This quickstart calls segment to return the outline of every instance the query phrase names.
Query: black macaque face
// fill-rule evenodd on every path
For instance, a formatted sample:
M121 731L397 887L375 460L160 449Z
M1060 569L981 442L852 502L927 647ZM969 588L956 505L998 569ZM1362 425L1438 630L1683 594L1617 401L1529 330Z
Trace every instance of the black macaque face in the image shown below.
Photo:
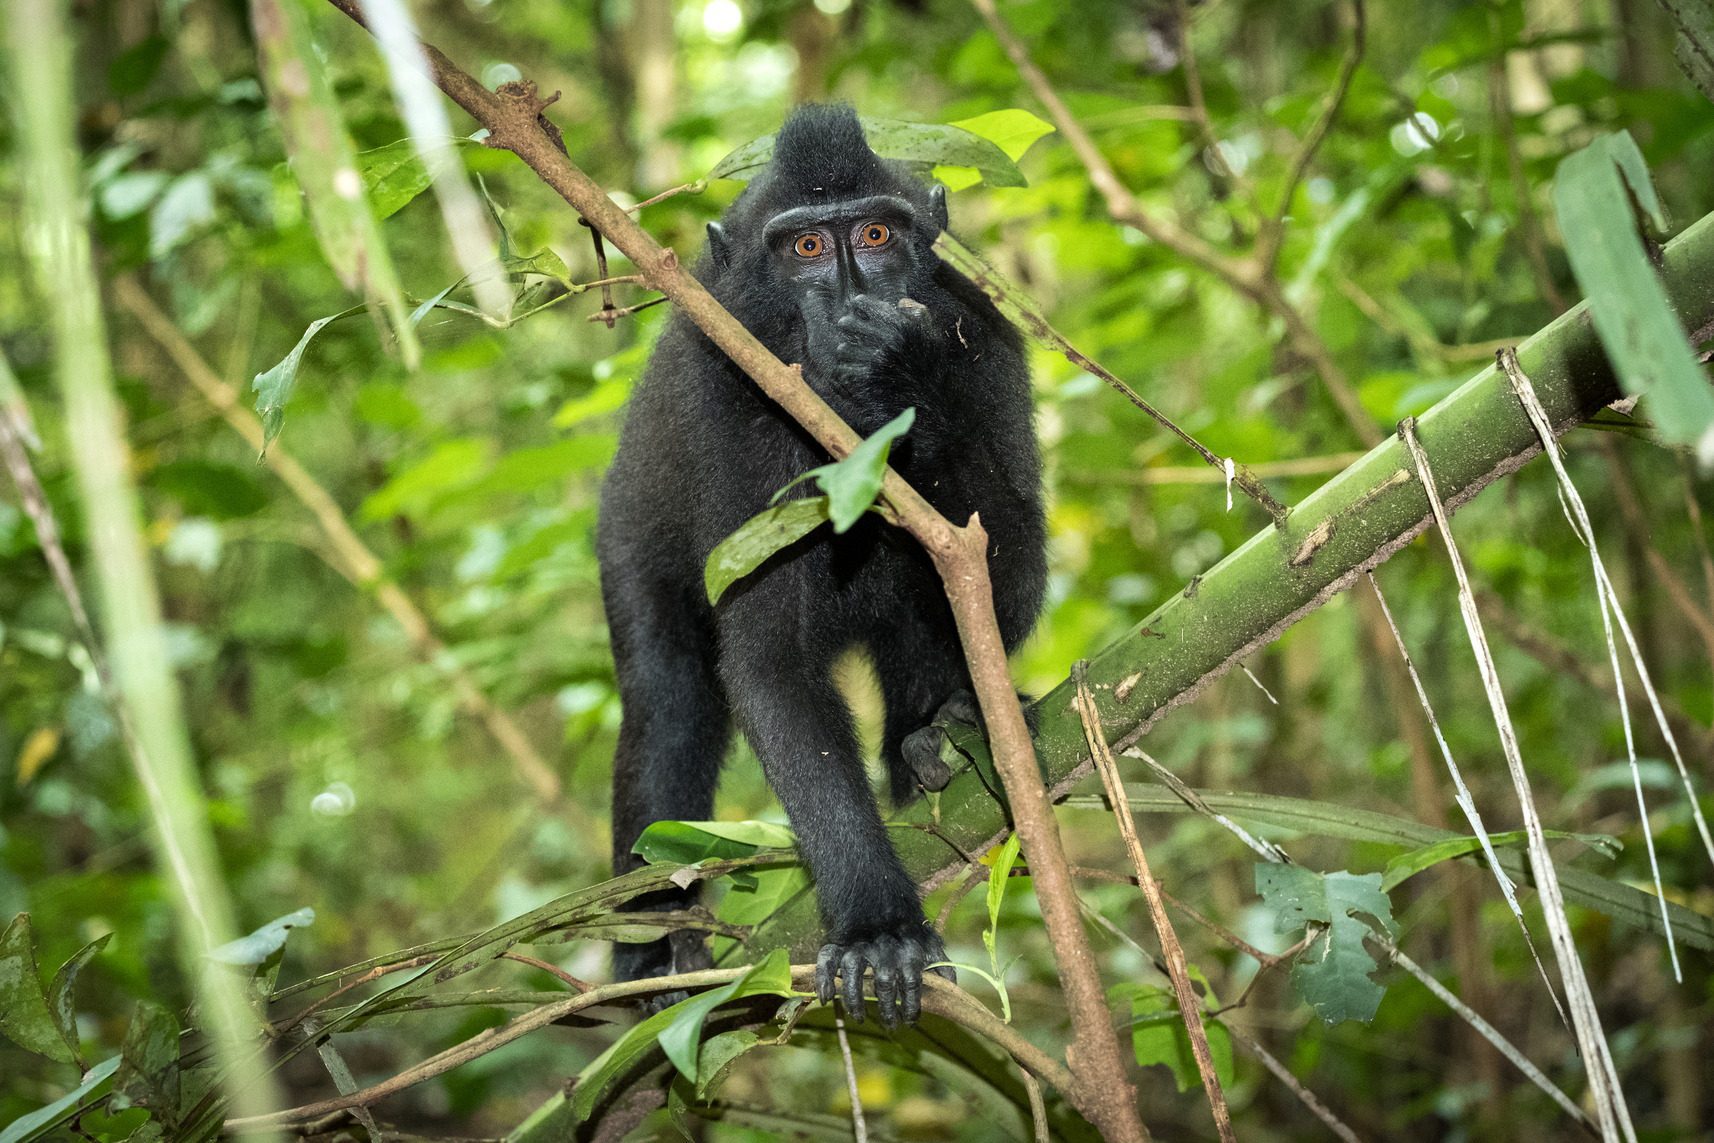
M847 202L795 207L776 214L764 227L763 239L774 258L780 278L805 300L814 297L837 311L846 308L854 297L863 295L894 304L906 297L918 263L918 247L924 245L914 209L906 200L890 195L879 195Z

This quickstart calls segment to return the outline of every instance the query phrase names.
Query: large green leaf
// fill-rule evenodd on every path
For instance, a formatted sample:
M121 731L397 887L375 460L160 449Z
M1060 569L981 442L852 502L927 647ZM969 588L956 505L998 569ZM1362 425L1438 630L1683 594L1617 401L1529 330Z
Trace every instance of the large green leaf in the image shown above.
M1123 984L1110 991L1129 1001L1131 1009L1131 1036L1134 1056L1138 1065L1143 1067L1162 1065L1170 1070L1181 1093L1200 1086L1201 1080L1190 1038L1172 990L1161 986ZM1230 1033L1223 1023L1205 1018L1204 1026L1216 1074L1222 1085L1230 1087L1234 1077L1233 1047Z
M722 822L718 821L660 821L649 824L633 847L633 851L651 863L666 861L692 865L707 858L745 857L764 849L793 849L796 844L796 837L789 828L774 823L759 821Z
M107 933L89 942L80 949L57 970L49 987L47 996L50 1014L54 1020L60 1035L75 1057L81 1057L80 1039L75 1016L75 986L77 978L87 963L107 945L113 934Z
M1660 230L1666 229L1664 216L1639 150L1627 131L1599 138L1562 161L1555 178L1553 196L1571 267L1588 298L1596 332L1626 393L1646 395L1653 420L1661 437L1672 444L1705 443L1714 420L1714 389L1696 360L1685 332L1638 232L1638 209Z

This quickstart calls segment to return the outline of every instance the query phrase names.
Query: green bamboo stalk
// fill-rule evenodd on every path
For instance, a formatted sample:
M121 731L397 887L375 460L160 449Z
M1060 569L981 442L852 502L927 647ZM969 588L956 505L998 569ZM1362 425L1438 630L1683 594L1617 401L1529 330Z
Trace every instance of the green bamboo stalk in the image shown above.
M111 369L73 132L72 41L63 0L15 0L6 17L12 69L11 102L17 122L27 199L26 244L41 301L48 310L76 477L99 589L100 621L112 674L123 701L117 714L132 730L134 768L153 822L151 839L177 914L177 941L184 971L190 978L219 1052L226 1091L234 1107L258 1115L279 1106L276 1089L257 1052L258 1025L237 977L206 960L206 953L236 935L230 902L220 875L162 629L158 594L139 523L139 509Z
M1193 700L1205 686L1402 548L1432 524L1429 506L1397 437L1383 441L1293 509L1283 529L1270 527L1258 533L1090 661L1089 672L1103 728L1117 752L1135 743L1165 712ZM1450 512L1539 453L1540 441L1501 371L1490 365L1419 418L1416 428ZM937 814L920 801L892 818L892 834L908 870L929 889L938 886L1004 835L1006 819L992 765L981 740L967 735L957 743L973 760L940 795ZM1518 346L1519 364L1533 382L1556 433L1562 434L1622 395L1583 302ZM1662 281L1683 325L1698 330L1714 320L1714 214L1701 219L1665 247ZM1067 679L1039 700L1038 755L1052 796L1062 798L1092 771L1082 728L1072 704L1075 689ZM790 902L758 930L750 949L757 953L778 944L804 948L816 937L815 913L807 896ZM1707 930L1706 918L1675 907L1672 921Z

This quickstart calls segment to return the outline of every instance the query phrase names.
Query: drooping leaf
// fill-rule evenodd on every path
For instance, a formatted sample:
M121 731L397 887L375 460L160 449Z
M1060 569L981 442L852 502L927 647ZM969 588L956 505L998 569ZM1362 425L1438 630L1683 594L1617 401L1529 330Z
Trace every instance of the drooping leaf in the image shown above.
M1301 997L1329 1024L1351 1019L1367 1022L1373 1017L1385 990L1368 976L1379 967L1364 945L1364 937L1373 930L1389 934L1393 931L1390 903L1381 888L1380 874L1355 875L1347 872L1319 873L1302 867L1260 862L1256 868L1256 885L1265 902L1275 910L1276 932L1295 933L1313 921L1327 926L1295 959L1291 978Z
M984 136L954 124L926 124L879 117L859 116L869 147L881 158L931 166L975 168L990 186L1024 186L1028 183L1007 151ZM772 160L774 135L754 139L731 152L709 172L708 180L727 178L749 182ZM1019 120L1009 120L1014 145L1018 137Z
M315 914L313 907L305 907L271 921L248 934L209 951L208 957L218 962L238 966L253 966L261 964L283 947L292 929L307 926L314 922Z
M1657 230L1665 230L1665 219L1639 150L1627 131L1604 136L1562 161L1555 176L1553 198L1571 267L1588 298L1595 329L1626 393L1645 395L1659 435L1668 443L1695 444L1706 456L1714 422L1714 395L1638 233L1636 212L1640 209Z
M790 966L786 949L775 949L743 976L730 984L690 998L673 1007L679 1013L658 1036L663 1051L682 1075L696 1083L701 1074L698 1063L702 1028L709 1013L731 1000L754 995L791 996Z
M1407 852L1389 860L1383 875L1380 887L1383 893L1388 892L1412 876L1442 862L1482 852L1482 840L1474 836L1463 836L1444 840ZM1570 839L1582 842L1610 859L1617 856L1623 845L1611 835L1547 830L1544 835L1551 839ZM1519 830L1490 834L1490 841L1496 850L1506 847L1523 848L1527 846L1527 832Z
M829 497L819 496L791 500L761 512L719 543L709 555L705 568L705 586L710 603L716 603L734 583L753 572L777 552L801 539L830 518Z
M47 995L49 1010L61 1037L75 1057L81 1061L81 1045L76 1023L74 990L77 977L90 960L108 944L113 934L107 933L89 942L80 949L57 970L50 984Z
M304 353L312 339L326 326L332 322L362 311L363 307L354 307L313 321L290 352L278 363L255 376L251 386L256 395L256 411L262 421L264 433L263 451L277 438L283 426L284 408L296 386L298 372Z
M419 155L414 140L403 139L381 147L357 153L356 162L376 218L386 220L432 186L432 177ZM469 138L450 139L450 146L473 153L488 150L478 140Z
M698 1052L694 1088L698 1099L706 1098L718 1086L737 1059L760 1044L760 1037L754 1032L747 1029L737 1029L714 1036L702 1044Z
M62 1063L74 1062L76 1058L72 1045L68 1044L53 1016L38 972L29 913L18 913L0 936L0 1032L23 1048Z

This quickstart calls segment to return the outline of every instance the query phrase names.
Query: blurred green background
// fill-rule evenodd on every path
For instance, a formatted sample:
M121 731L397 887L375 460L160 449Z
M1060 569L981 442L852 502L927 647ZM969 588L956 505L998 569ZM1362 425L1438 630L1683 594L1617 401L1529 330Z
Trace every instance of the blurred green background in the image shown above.
M283 982L501 920L607 875L607 785L618 710L591 546L597 487L664 305L603 325L591 291L501 330L440 309L422 323L422 368L407 372L378 321L332 323L309 345L274 455L293 458L319 484L434 635L426 651L377 592L353 587L320 520L211 406L132 308L108 298L112 352L209 816L244 930L308 905L317 918L288 944ZM1473 3L1370 3L1367 51L1339 116L1293 201L1279 273L1380 427L1423 411L1577 296L1547 192L1558 160L1605 130L1631 130L1678 227L1714 209L1714 107L1674 67L1670 23L1646 0ZM869 115L944 122L1036 103L974 11L955 0L456 0L417 7L424 36L490 85L525 77L562 96L550 110L574 162L630 202L697 178L804 99L844 98ZM260 84L247 6L225 0L90 0L75 7L77 124L101 275L135 278L220 380L240 388L284 357L311 322L353 304L322 259ZM1030 186L957 190L952 227L1037 300L1062 332L1220 453L1254 466L1291 503L1349 463L1361 443L1273 320L1221 282L1112 220L1063 136L1051 134L1019 160ZM111 1054L138 1000L186 1004L141 795L14 487L0 486L0 917L30 911L47 970L98 934L115 933L78 988L85 1042ZM1173 4L1023 0L1002 12L1144 206L1223 250L1246 250L1352 41L1349 5L1217 0L1191 6L1189 33L1218 147L1207 149L1190 115ZM1268 522L1122 398L1056 354L1035 350L1035 385L1051 502L1051 603L1014 665L1019 688L1039 694ZM1238 672L1159 724L1146 747L1193 785L1312 798L1462 828L1421 716L1352 599L1340 597L1258 654ZM1621 837L1624 854L1576 861L1637 885L1649 879L1588 564L1562 515L1551 471L1537 463L1489 491L1456 518L1548 825ZM1366 1138L1569 1136L1570 1124L1414 982L1394 973L1375 1024L1323 1026L1274 973L1238 1019ZM1587 500L1646 659L1704 781L1714 719L1708 553L1694 509L1714 502L1683 458L1638 434L1580 430L1568 437L1569 468ZM1685 983L1673 983L1661 941L1577 911L1578 932L1637 1122L1655 1139L1703 1138L1713 1117L1710 956L1684 949ZM1393 895L1403 945L1573 1091L1580 1087L1573 1051L1487 873L1443 865ZM1438 541L1416 541L1378 573L1458 755L1493 828L1512 828L1516 812ZM513 1125L614 1038L600 1027L531 1036L386 1105L401 1130L493 1136ZM1242 846L1196 817L1141 819L1153 867L1172 893L1258 944L1279 948ZM80 571L86 554L40 299L20 270L0 273L0 335L45 444L35 461ZM464 148L521 254L551 248L579 282L599 277L588 230L510 155ZM360 150L405 137L374 43L329 5L306 8ZM901 1139L984 1139L956 1094L937 1082L865 1064L861 1092L873 1124ZM1714 912L1709 870L1652 727L1640 739L1664 884L1683 905ZM1019 1028L1048 1046L1065 1036L1052 958L1027 894L1011 894L1003 937ZM377 1080L504 1016L479 1008L423 1013L345 1038L358 1077ZM847 1096L838 1058L802 1050L734 1075L730 1096L842 1114ZM407 295L429 298L459 277L432 194L420 196L382 224ZM1242 1138L1311 1138L1322 1130L1254 1060L1241 1056L1230 1095ZM646 228L687 257L740 184L723 180L643 210ZM64 1093L77 1076L0 1040L0 1122ZM1207 1108L1153 1067L1140 1073L1146 1121L1166 1138L1206 1135ZM1203 930L1181 924L1189 955L1230 1000L1256 966ZM721 817L778 817L754 760L741 750L721 787ZM1288 847L1312 868L1380 870L1391 850L1303 836ZM1075 861L1124 870L1110 822L1062 810ZM493 733L497 718L513 723L565 787L550 803ZM1087 899L1135 937L1148 930L1134 889L1095 884ZM954 959L983 964L979 894L953 917ZM1108 983L1149 976L1141 955L1096 934ZM8 118L0 160L0 204L15 218L23 188ZM605 980L606 945L559 950L572 975ZM296 1103L329 1089L307 1056L286 1073ZM21 229L0 226L0 266L22 267ZM552 978L512 964L495 978L550 987ZM619 307L653 296L621 285Z

